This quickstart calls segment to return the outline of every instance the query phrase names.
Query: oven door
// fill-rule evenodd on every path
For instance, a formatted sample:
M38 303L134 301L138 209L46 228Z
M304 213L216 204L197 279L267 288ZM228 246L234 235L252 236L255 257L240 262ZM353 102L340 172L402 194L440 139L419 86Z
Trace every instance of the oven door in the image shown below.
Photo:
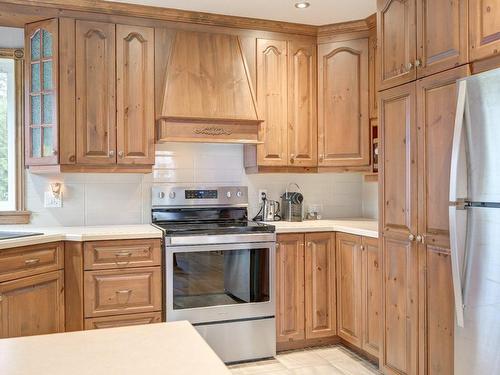
M166 321L189 320L192 324L258 318L275 317L274 284L275 256L275 242L256 243L246 243L211 245L179 246L166 246L166 276L165 281Z

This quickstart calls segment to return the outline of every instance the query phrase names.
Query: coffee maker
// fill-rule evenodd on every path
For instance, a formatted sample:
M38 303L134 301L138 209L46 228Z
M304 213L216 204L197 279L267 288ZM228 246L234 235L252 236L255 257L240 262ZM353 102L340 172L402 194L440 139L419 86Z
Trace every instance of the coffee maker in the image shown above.
M255 220L267 222L277 221L281 220L280 211L280 204L278 201L270 200L268 199L266 194L262 192L261 201L261 207L258 214L254 219Z

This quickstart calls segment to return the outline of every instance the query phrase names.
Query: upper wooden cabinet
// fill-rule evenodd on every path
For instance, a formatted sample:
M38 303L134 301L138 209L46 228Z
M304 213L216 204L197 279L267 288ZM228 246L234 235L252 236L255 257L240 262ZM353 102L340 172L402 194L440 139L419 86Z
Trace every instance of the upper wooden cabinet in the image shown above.
M28 47L26 75L26 103L26 164L34 171L46 171L48 166L58 166L58 171L148 171L154 163L154 46L154 28L118 25L107 23L60 18L26 25L26 43Z
M467 27L468 21L467 0L450 1L442 0L378 0L378 22L379 74L380 89L384 90L401 84L464 64L468 62L468 44Z
M52 165L58 163L59 140L58 135L58 110L59 106L58 77L59 49L58 45L59 37L59 23L57 19L53 19L29 24L25 28L26 63L25 112L25 164L30 165Z
M318 140L319 166L338 167L368 166L370 162L369 106L368 101L368 38L323 44L318 45Z
M469 0L469 25L470 53L471 61L482 59L491 56L498 56L500 52L500 5L498 1L494 0Z
M456 66L462 65L468 62L467 9L467 0L448 1L446 0L417 0L417 58L416 65L418 78L423 77L452 68Z
M317 165L317 109L316 94L317 88L316 69L317 65L316 60L316 50L315 46L307 43L293 42L289 42L289 61L288 65L289 85L288 96L289 94L288 107L288 141L289 165L296 166L303 166L312 167Z
M260 125L259 140L264 143L254 146L246 146L245 159L245 167L250 171L276 170L275 166L284 171L294 167L317 167L317 91L316 62L317 56L315 43L308 41L256 39L256 77L257 87L256 92L259 114L264 122Z
M116 162L116 107L115 92L116 88L115 57L115 24L85 21L76 21L76 58L75 62L76 82L76 164L112 164Z
M377 30L378 34L379 76L379 88L382 90L408 82L416 78L415 62L416 60L416 41L417 37L416 18L416 0L378 0Z

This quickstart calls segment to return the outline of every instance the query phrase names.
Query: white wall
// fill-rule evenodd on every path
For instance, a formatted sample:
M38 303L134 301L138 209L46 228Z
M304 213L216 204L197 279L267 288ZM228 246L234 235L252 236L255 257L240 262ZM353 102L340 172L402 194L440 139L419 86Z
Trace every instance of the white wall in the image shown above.
M24 30L19 28L6 27L0 26L0 48L24 48Z
M243 166L243 154L241 145L169 143L157 146L157 161L153 174L146 175L124 174L83 174L37 175L27 173L27 189L26 194L27 208L33 212L32 222L37 225L86 225L150 223L150 191L153 183L162 183L180 185L248 185L250 201L249 215L255 215L258 210L258 189L267 188L270 199L278 200L289 182L296 182L300 185L305 197L305 207L313 203L323 203L323 217L328 218L370 216L375 217L369 208L373 205L370 201L372 194L366 194L361 173L331 174L270 174L246 175ZM63 186L63 208L44 209L43 204L43 197L51 182L61 182ZM365 205L362 199L365 195L369 202Z
M369 218L378 219L378 182L363 182L362 191L362 197L363 205L362 209L363 217Z

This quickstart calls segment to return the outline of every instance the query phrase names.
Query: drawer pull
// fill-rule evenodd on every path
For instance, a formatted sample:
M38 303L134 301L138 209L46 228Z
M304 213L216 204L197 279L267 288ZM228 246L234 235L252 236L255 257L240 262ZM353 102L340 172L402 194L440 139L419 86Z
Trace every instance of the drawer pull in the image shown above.
M133 254L130 252L118 252L120 253L116 253L115 256L118 257L129 257Z
M119 290L115 292L118 294L129 294L133 291L130 289L126 290Z
M33 259L29 259L25 260L25 265L34 265L39 263L40 261L40 259L39 258L35 258Z

